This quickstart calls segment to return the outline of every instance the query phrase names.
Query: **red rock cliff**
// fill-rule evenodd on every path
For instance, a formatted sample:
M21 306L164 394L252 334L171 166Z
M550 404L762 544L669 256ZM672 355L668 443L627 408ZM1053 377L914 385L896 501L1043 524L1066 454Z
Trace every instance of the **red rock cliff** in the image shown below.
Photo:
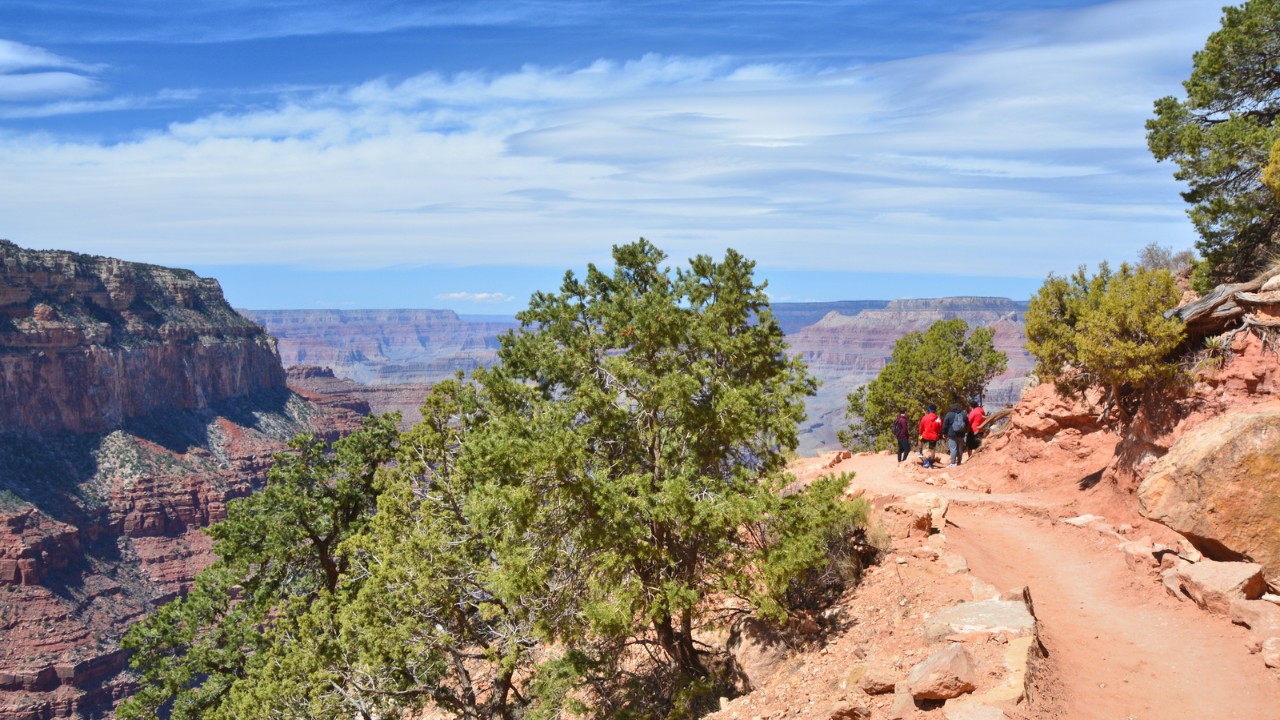
M185 271L62 252L29 251L0 240L0 554L0 720L109 716L116 702L133 689L119 641L130 624L189 587L195 574L211 561L211 544L201 529L225 516L228 502L262 485L272 458L295 433L308 432L333 437L356 426L368 405L332 397L323 408L289 391L273 339L227 304L216 281Z
M273 340L256 324L235 312L224 299L218 282L187 271L67 252L26 250L0 240L0 423L0 431L93 432L119 428L126 420L160 410L206 408L219 401L285 387L285 377Z

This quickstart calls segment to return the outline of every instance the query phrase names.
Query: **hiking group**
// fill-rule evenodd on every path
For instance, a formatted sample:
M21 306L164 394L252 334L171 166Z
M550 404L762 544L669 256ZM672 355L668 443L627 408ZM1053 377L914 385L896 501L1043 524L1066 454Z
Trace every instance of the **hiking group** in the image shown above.
M919 447L917 452L925 468L937 467L936 452L937 440L946 438L950 456L948 467L960 465L964 451L968 449L971 454L980 445L986 413L979 401L975 399L967 410L954 403L944 417L938 417L935 404L928 405L927 413L920 419L918 426ZM905 411L900 409L891 430L897 441L897 458L900 463L908 458L912 447L910 425ZM927 447L929 451L928 457L923 453Z

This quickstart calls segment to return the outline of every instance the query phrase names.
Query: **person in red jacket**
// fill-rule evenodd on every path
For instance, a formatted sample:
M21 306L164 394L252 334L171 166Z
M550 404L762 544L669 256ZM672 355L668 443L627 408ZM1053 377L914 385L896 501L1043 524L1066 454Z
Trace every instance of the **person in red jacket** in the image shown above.
M936 412L936 405L929 404L927 413L921 419L919 424L920 448L920 456L923 460L924 467L932 467L936 456L936 446L941 425L941 421ZM930 452L928 459L924 455L924 450L927 445Z
M970 428L966 442L970 456L980 446L981 442L982 426L985 420L985 411L979 400L975 399L972 403L973 406L968 415Z

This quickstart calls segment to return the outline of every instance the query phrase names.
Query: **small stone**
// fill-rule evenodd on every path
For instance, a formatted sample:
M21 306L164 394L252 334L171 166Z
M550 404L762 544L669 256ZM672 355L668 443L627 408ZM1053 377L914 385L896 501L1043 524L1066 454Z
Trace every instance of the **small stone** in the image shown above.
M964 645L954 644L936 652L927 659L913 667L907 679L911 696L918 700L944 700L956 697L976 689L977 685L976 663Z

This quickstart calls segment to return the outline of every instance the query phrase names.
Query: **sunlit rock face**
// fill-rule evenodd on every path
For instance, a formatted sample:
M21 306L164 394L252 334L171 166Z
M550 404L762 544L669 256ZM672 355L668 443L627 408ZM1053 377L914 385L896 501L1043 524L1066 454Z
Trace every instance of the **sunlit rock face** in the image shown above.
M207 408L220 401L285 388L285 376L272 339L255 323L237 313L224 298L218 282L187 271L61 251L32 251L0 240L0 431L95 432L118 428L127 420L159 410Z
M212 560L210 540L201 529L226 516L228 502L262 485L274 454L286 449L288 439L300 431L334 437L358 426L368 404L334 397L322 407L290 391L273 340L257 325L232 310L216 282L186 271L63 252L26 250L0 240L0 565L0 719L101 717L132 690L119 642L130 624L189 587L195 574Z

